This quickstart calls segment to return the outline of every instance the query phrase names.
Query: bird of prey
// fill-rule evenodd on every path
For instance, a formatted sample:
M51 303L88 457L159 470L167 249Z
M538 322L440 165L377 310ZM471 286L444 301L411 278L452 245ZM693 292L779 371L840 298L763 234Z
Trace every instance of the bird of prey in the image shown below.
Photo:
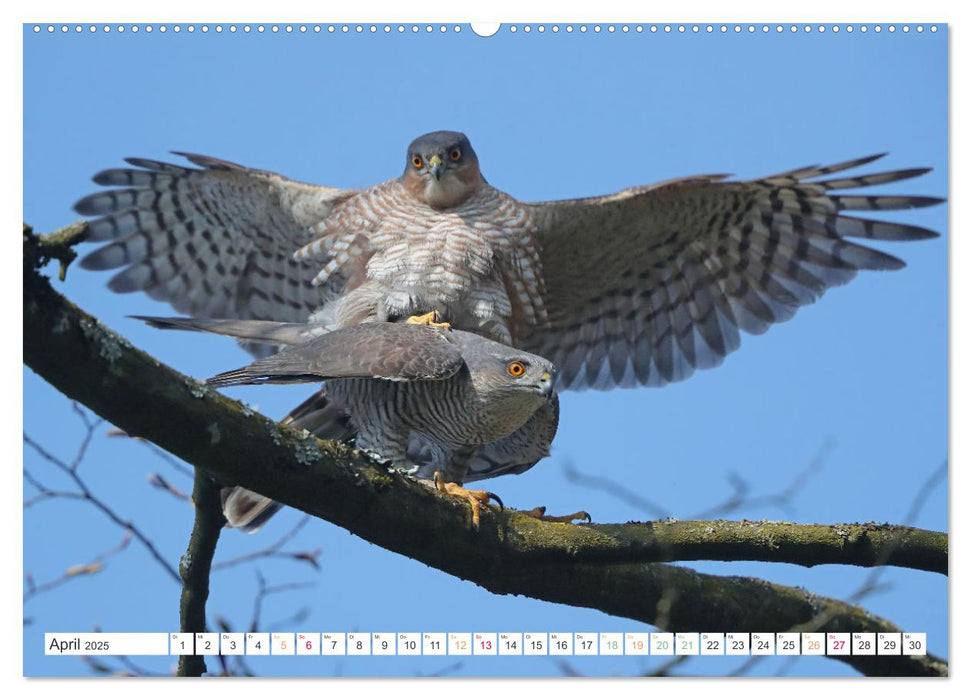
M119 187L82 198L75 209L96 219L89 222L89 240L111 241L81 261L89 269L123 268L108 284L118 292L142 290L195 317L312 323L329 330L367 321L396 321L437 310L449 324L551 359L558 368L557 388L574 389L664 384L686 378L697 368L713 368L740 345L739 330L760 334L863 269L890 270L904 266L897 258L849 240L917 240L938 235L925 228L847 215L851 212L909 209L943 202L936 197L856 194L842 192L909 179L927 172L923 167L857 175L836 174L872 163L879 155L831 165L803 167L759 179L734 181L721 174L687 177L590 198L532 203L519 201L487 184L467 136L442 130L421 136L408 147L402 175L364 190L344 190L292 181L282 176L199 155L184 154L198 169L131 157L132 168L104 170L93 178L97 184Z
M409 324L375 322L349 326L288 347L278 353L209 379L210 386L221 387L241 384L325 382L325 389L300 406L284 422L298 429L309 423L320 437L355 438L356 446L419 478L434 479L439 490L466 498L472 506L473 527L479 527L479 505L495 495L461 488L461 483L502 474L523 472L547 454L556 430L559 406L553 388L555 368L548 360L471 333ZM230 524L246 530L255 530L279 507L270 500L238 487L224 492L224 509ZM163 319L143 318L158 327L192 327Z

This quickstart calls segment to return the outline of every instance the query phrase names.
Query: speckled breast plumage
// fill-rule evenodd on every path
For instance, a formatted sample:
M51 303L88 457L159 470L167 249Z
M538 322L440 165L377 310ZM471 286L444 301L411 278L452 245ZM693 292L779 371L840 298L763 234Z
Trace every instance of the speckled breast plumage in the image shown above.
M346 277L348 292L331 311L336 326L341 327L364 320L392 320L437 309L455 327L486 332L502 342L509 342L511 321L523 318L533 323L545 323L542 270L533 237L534 226L525 207L487 184L457 208L439 211L415 200L398 180L391 180L343 201L332 214L311 229L320 237L297 252L297 259L329 253L332 257L315 279L315 284L323 284L337 271Z

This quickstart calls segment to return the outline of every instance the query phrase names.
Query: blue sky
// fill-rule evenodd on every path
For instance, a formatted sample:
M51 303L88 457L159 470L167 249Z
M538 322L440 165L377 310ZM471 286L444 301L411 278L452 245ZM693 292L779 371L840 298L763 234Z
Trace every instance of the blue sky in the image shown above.
M899 194L947 194L947 32L761 33L587 33L503 31L487 40L469 33L314 34L144 33L24 34L24 220L43 232L76 220L70 205L95 189L90 176L131 156L167 159L169 149L200 152L321 184L360 188L398 175L411 139L432 129L455 129L468 133L488 181L522 200L542 200L600 194L682 175L727 171L744 178L888 151L870 170L931 166L935 171L917 180L882 187ZM947 238L930 241L878 246L908 262L903 272L864 274L763 336L746 338L724 365L667 388L563 394L561 423L552 456L525 474L486 482L512 508L546 504L553 513L587 509L599 523L656 517L605 494L566 480L566 466L607 477L660 504L673 517L688 518L727 499L735 473L758 495L778 492L832 440L826 461L786 511L769 504L735 512L730 517L808 522L901 521L923 481L947 459ZM269 583L310 582L315 586L268 599L263 620L270 624L308 606L311 616L288 629L340 631L644 631L638 623L586 610L496 595L363 542L332 525L315 520L287 549L323 547L320 570L272 559L258 565ZM176 631L179 590L136 543L99 574L40 596L25 605L24 670L27 675L84 675L88 668L75 659L47 659L40 653L43 631ZM149 487L145 475L158 471L187 491L192 485L140 445L102 436L93 443L83 471L99 494L148 532L174 565L184 549L192 518L188 507ZM104 287L109 276L73 268L59 290L140 346L183 372L202 378L246 362L244 353L225 339L162 333L125 317L131 314L168 314L170 309L141 295L115 296ZM24 568L41 583L111 547L122 534L85 503L59 502L36 506L24 514ZM892 587L864 600L864 606L907 630L927 632L930 651L947 656L947 581L933 574L888 570L882 578ZM24 369L24 429L58 455L70 458L84 433L64 397ZM843 567L697 563L703 571L757 576L843 599L855 591L869 572ZM448 660L367 658L342 660L258 659L250 665L262 675L409 675L442 669ZM209 610L243 629L249 623L257 577L250 567L215 574ZM466 659L456 675L559 675L552 659ZM225 532L217 559L265 547L289 529L300 515L288 510L254 537ZM312 387L258 387L232 392L278 418L308 394ZM653 666L639 659L573 659L574 668L594 675L639 673ZM947 529L947 487L938 485L913 525ZM892 214L890 218L946 231L947 207ZM803 659L792 674L847 675L840 663ZM681 668L688 674L720 674L736 667L725 660L699 659ZM54 486L59 478L25 447L25 467ZM772 675L781 663L770 659L753 672ZM164 672L170 661L146 659L143 665ZM468 619L487 621L481 629L469 629Z

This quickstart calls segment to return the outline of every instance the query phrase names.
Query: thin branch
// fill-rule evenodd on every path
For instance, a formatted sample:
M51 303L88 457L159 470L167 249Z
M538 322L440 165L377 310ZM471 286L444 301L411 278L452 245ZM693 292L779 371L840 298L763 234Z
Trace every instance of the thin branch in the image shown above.
M288 591L312 588L315 584L308 582L295 582L268 586L262 574L257 569L256 574L259 585L257 593L254 599L254 609L249 631L268 630L273 629L275 625L260 625L260 619L264 600L271 595ZM290 619L295 620L303 619L306 615L306 609L302 608Z
M810 463L794 475L790 482L779 491L759 496L749 496L750 485L746 481L734 474L728 476L735 489L735 493L723 503L703 511L692 518L699 520L725 516L743 509L749 509L767 506L774 506L787 513L791 513L791 505L794 499L811 478L822 469L835 446L835 441L829 438L823 444Z
M46 486L30 473L26 467L23 471L25 481L39 491L39 493L27 499L23 503L23 509L25 510L47 500L60 498L67 499L86 500L84 494L76 492L56 490L50 488Z
M885 588L878 582L886 570L883 566L890 564L894 553L893 544L888 541L878 553L877 566L866 577L858 590L851 594L848 600L852 602L860 601L872 593ZM926 478L921 486L917 491L902 522L909 523L915 522L921 510L929 498L934 489L947 475L947 461L936 469Z
M822 469L835 444L834 440L827 440L810 463L796 474L791 481L778 492L753 497L749 494L751 487L749 483L734 473L728 473L727 478L734 491L722 502L690 517L693 521L727 516L742 509L766 506L774 506L787 513L791 512L791 504L794 498L810 479L814 475ZM636 493L625 485L602 475L592 475L581 472L568 462L565 466L566 478L573 483L606 493L621 501L625 502L654 518L669 518L672 514L669 509Z
M209 585L212 561L221 531L225 522L222 511L219 485L215 483L209 474L197 469L192 499L195 507L195 520L186 553L180 561L180 572L183 584L180 606L180 632L195 634L206 632L206 604L209 593ZM201 676L207 671L203 655L180 655L177 676Z
M41 584L35 584L33 577L28 574L25 578L27 585L23 597L25 603L33 597L63 585L79 576L96 574L103 570L105 561L114 555L126 549L131 540L131 531L125 531L121 541L116 545L92 558L87 564L71 566L62 574L56 578Z
M223 675L230 676L255 676L254 672L249 667L245 660L245 655L229 656L220 655L218 658L223 669ZM216 627L223 633L232 633L235 629L224 617L217 615L215 621Z
M904 523L914 523L935 488L946 479L948 468L948 462L946 460L926 478L917 492L903 520Z
M32 475L28 469L24 468L23 471L23 475L26 482L32 486L42 494L52 491L40 482L37 478Z
M310 609L306 606L300 608L291 616L269 623L264 626L264 630L291 630L300 625L308 619L310 614ZM305 587L311 587L311 584Z
M90 441L86 438L78 455L70 466L50 453L31 437L25 433L23 437L24 442L33 449L44 459L64 471L72 480L78 489L78 493L48 491L41 494L46 498L72 498L84 500L91 504L124 530L129 531L148 551L153 558L176 582L181 583L178 573L167 561L151 540L137 527L129 520L125 519L114 511L110 506L94 494L80 476L78 471L86 446ZM25 507L34 504L28 502Z
M575 467L571 462L567 461L564 466L566 479L572 483L591 489L607 493L619 500L625 502L651 517L664 518L671 516L671 510L634 492L627 487L607 477L600 475L593 475L582 472Z
M292 559L309 563L314 569L319 569L318 557L322 550L321 547L311 551L293 552L281 552L280 549L288 542L295 537L298 532L310 522L310 516L305 516L276 542L262 549L230 559L213 564L213 570L228 568L262 558L273 558Z
M110 437L122 437L131 439L145 447L157 457L168 464L182 475L190 479L194 479L194 473L191 467L185 465L182 461L175 458L149 441L136 436L132 436L121 430L114 428L105 433Z
M156 472L148 475L147 480L150 485L169 494L179 500L188 502L190 499L189 495L183 492Z

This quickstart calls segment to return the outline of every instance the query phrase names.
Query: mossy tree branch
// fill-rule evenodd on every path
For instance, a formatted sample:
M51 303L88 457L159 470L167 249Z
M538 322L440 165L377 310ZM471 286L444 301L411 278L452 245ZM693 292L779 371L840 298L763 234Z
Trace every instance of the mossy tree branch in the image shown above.
M484 511L480 532L471 533L467 506L402 475L388 472L348 446L317 439L281 426L156 361L57 294L36 270L43 261L45 241L25 231L24 361L47 381L130 434L148 439L227 484L239 484L338 525L373 543L474 582L494 592L522 594L550 601L595 608L674 631L780 631L809 626L820 631L900 631L890 623L849 604L755 579L712 576L654 562L690 559L785 561L810 566L827 562L870 566L888 563L946 573L947 537L943 533L876 525L810 526L781 523L700 522L581 526L542 522L514 511ZM847 657L834 657L868 674L945 675L947 664L933 657Z

